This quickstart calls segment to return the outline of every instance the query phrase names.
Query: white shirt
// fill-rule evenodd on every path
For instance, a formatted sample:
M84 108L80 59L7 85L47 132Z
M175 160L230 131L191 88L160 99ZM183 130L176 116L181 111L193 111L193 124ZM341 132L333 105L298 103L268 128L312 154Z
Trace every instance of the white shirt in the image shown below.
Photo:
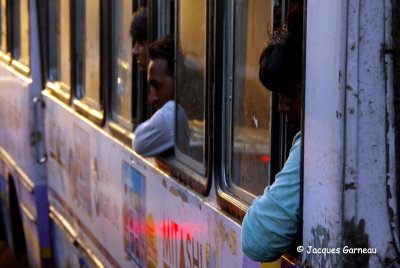
M161 107L151 118L144 122L138 125L134 132L134 137L132 142L134 150L138 153L146 157L153 156L157 155L173 147L174 147L174 138L175 105L175 100L170 100Z

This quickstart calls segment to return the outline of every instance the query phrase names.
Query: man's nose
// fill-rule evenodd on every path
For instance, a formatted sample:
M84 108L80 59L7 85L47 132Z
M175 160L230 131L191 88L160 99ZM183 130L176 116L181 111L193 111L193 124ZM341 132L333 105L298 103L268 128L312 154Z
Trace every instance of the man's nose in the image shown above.
M138 56L140 52L139 47L136 42L132 49L132 55L137 57Z
M149 103L153 103L158 100L158 98L157 94L155 94L153 90L150 89L149 95L148 98Z

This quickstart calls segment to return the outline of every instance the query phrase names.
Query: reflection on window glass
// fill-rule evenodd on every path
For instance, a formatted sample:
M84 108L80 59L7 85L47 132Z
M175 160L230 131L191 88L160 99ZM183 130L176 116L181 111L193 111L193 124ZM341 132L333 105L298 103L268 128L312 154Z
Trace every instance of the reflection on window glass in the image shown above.
M78 98L83 98L85 93L84 84L84 49L85 23L84 10L85 4L85 0L77 0L69 2L72 10L71 15L71 36L70 34L72 48L71 49L71 84L74 89L74 95Z
M270 93L262 86L258 79L258 59L272 29L272 1L261 0L247 1L235 0L233 37L234 36L232 91L228 96L227 104L232 100L228 113L228 120L232 125L227 136L230 137L227 154L227 164L229 177L234 185L254 195L261 195L269 181L270 139L270 121L271 99Z
M48 11L49 9L48 18L48 54L47 52L48 58L48 79L51 81L58 81L58 57L59 31L60 27L59 22L59 17L60 17L58 5L60 0L50 0L48 3Z
M70 59L71 47L70 28L71 30L70 23L70 1L59 0L60 9L59 30L58 28L59 34L59 49L60 53L59 72L59 79L63 88L69 88L71 84L71 64Z
M20 46L20 56L19 61L24 64L28 66L29 66L30 62L30 35L29 30L30 32L29 13L29 0L19 0L20 2L20 41L21 39Z
M6 31L7 27L6 23L6 0L0 0L0 50L3 50L1 51L6 52L7 47L6 46Z
M130 25L132 17L132 1L128 0L121 0L116 1L114 35L115 44L114 51L115 76L113 89L112 92L112 105L113 119L121 123L126 122L130 123L132 115L132 54L131 50L132 48L132 40L130 34Z
M188 122L180 122L179 115L176 124L176 154L179 159L187 163L201 173L204 172L205 158L205 99L204 95L205 89L206 38L206 1L194 0L181 0L179 8L178 29L179 34L178 41L178 55L176 96L179 103L187 115ZM190 134L185 130L185 124L189 124Z
M85 99L94 104L100 104L100 17L100 0L86 0L84 9L85 31L84 39L85 47L84 79L85 95Z
M71 83L71 64L70 60L71 50L71 44L70 31L71 27L70 14L70 1L56 0L51 0L49 3L49 45L48 49L49 63L49 81L56 81L60 82L61 88L65 90L69 90Z

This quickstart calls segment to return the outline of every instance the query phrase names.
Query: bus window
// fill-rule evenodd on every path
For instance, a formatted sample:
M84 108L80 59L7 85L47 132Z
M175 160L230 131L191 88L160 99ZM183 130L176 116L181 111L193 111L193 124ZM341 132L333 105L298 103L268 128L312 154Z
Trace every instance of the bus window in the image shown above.
M48 6L47 47L47 55L48 59L47 74L48 81L47 86L55 96L64 102L69 103L71 95L70 91L71 85L71 6L70 1L54 0L48 1Z
M6 34L7 25L6 14L6 0L1 0L0 3L0 49L2 52L6 52L7 51Z
M59 44L58 38L62 29L63 29L60 24L61 17L62 11L59 7L60 1L53 1L48 1L48 53L47 51L48 59L48 77L49 81L56 81L59 79L58 70L58 55L62 56L63 54L60 55L58 46Z
M174 36L175 18L174 14L175 8L175 0L158 1L154 0L149 2L151 5L149 10L150 12L149 17L151 18L150 23L152 26L149 33L152 39L156 40L167 35L171 35Z
M49 46L48 58L49 64L48 76L50 81L58 81L62 89L69 91L71 82L70 71L70 57L71 53L70 44L71 41L70 36L70 1L54 0L49 2L49 30L48 34Z
M7 13L6 17L8 29L7 30L7 49L11 54L13 60L13 64L14 68L26 75L28 75L30 70L29 68L30 62L30 27L29 4L29 0L16 0L12 1L6 1L6 9Z
M86 0L84 3L84 59L83 67L84 77L84 96L86 101L93 106L99 108L100 102L100 18L100 0L92 1Z
M18 59L19 61L20 62L26 66L30 66L30 24L29 19L30 21L29 10L29 0L19 0L20 24L20 54Z
M77 0L71 2L72 14L72 43L72 65L73 70L71 80L74 88L73 93L76 98L73 102L75 109L80 113L87 117L96 124L101 125L104 123L104 115L102 101L100 72L102 71L101 66L101 56L100 45L102 41L101 29L100 24L104 14L102 14L101 3L106 3L99 0L92 1L86 0ZM105 25L103 30L108 29Z
M113 59L112 61L114 66L113 70L113 84L111 94L112 105L111 106L113 120L125 127L129 129L133 129L132 122L133 113L134 109L133 94L134 89L132 89L134 76L132 74L132 39L130 35L130 28L132 17L132 12L133 8L132 1L128 0L120 0L115 2L113 18Z
M264 189L269 183L271 151L270 147L271 127L271 95L259 82L258 75L259 57L268 37L272 32L272 1L261 0L249 1L234 0L227 17L229 21L224 25L234 25L227 28L228 37L225 42L225 48L227 55L224 64L226 74L224 87L226 91L224 99L225 107L225 154L224 161L226 172L226 183L234 195L249 203L258 195L262 194Z
M59 80L61 84L62 88L69 90L71 83L71 64L70 60L71 54L71 31L70 22L71 24L70 15L70 1L59 0L60 9L59 18L59 66Z
M176 123L176 141L175 150L176 158L202 175L206 174L206 144L205 133L206 129L205 118L205 104L206 78L206 29L207 25L206 21L207 1L191 0L183 0L178 2L177 41L177 62L176 85L176 100L178 104L178 113ZM187 123L180 119L179 113L180 107L186 113ZM190 128L188 132L186 125Z

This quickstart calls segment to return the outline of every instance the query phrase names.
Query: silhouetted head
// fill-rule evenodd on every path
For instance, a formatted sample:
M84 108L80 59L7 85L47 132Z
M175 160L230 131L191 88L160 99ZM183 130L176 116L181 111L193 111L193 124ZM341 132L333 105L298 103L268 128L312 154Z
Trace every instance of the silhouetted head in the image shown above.
M260 57L260 61L259 78L262 84L269 90L278 94L279 98L279 112L285 114L287 120L290 125L297 130L300 130L301 118L301 98L302 78L303 74L302 69L302 40L294 34L289 32L287 27L285 26L275 32L272 39L262 53Z
M130 32L133 42L132 54L136 59L141 71L146 71L148 63L148 38L147 19L148 15L147 10L143 8L133 13L133 16L130 29Z
M147 80L149 85L149 95L148 100L153 105L155 109L159 109L167 102L174 99L174 51L174 41L173 37L169 36L157 41L152 43L149 47L149 56L150 60L148 68Z

